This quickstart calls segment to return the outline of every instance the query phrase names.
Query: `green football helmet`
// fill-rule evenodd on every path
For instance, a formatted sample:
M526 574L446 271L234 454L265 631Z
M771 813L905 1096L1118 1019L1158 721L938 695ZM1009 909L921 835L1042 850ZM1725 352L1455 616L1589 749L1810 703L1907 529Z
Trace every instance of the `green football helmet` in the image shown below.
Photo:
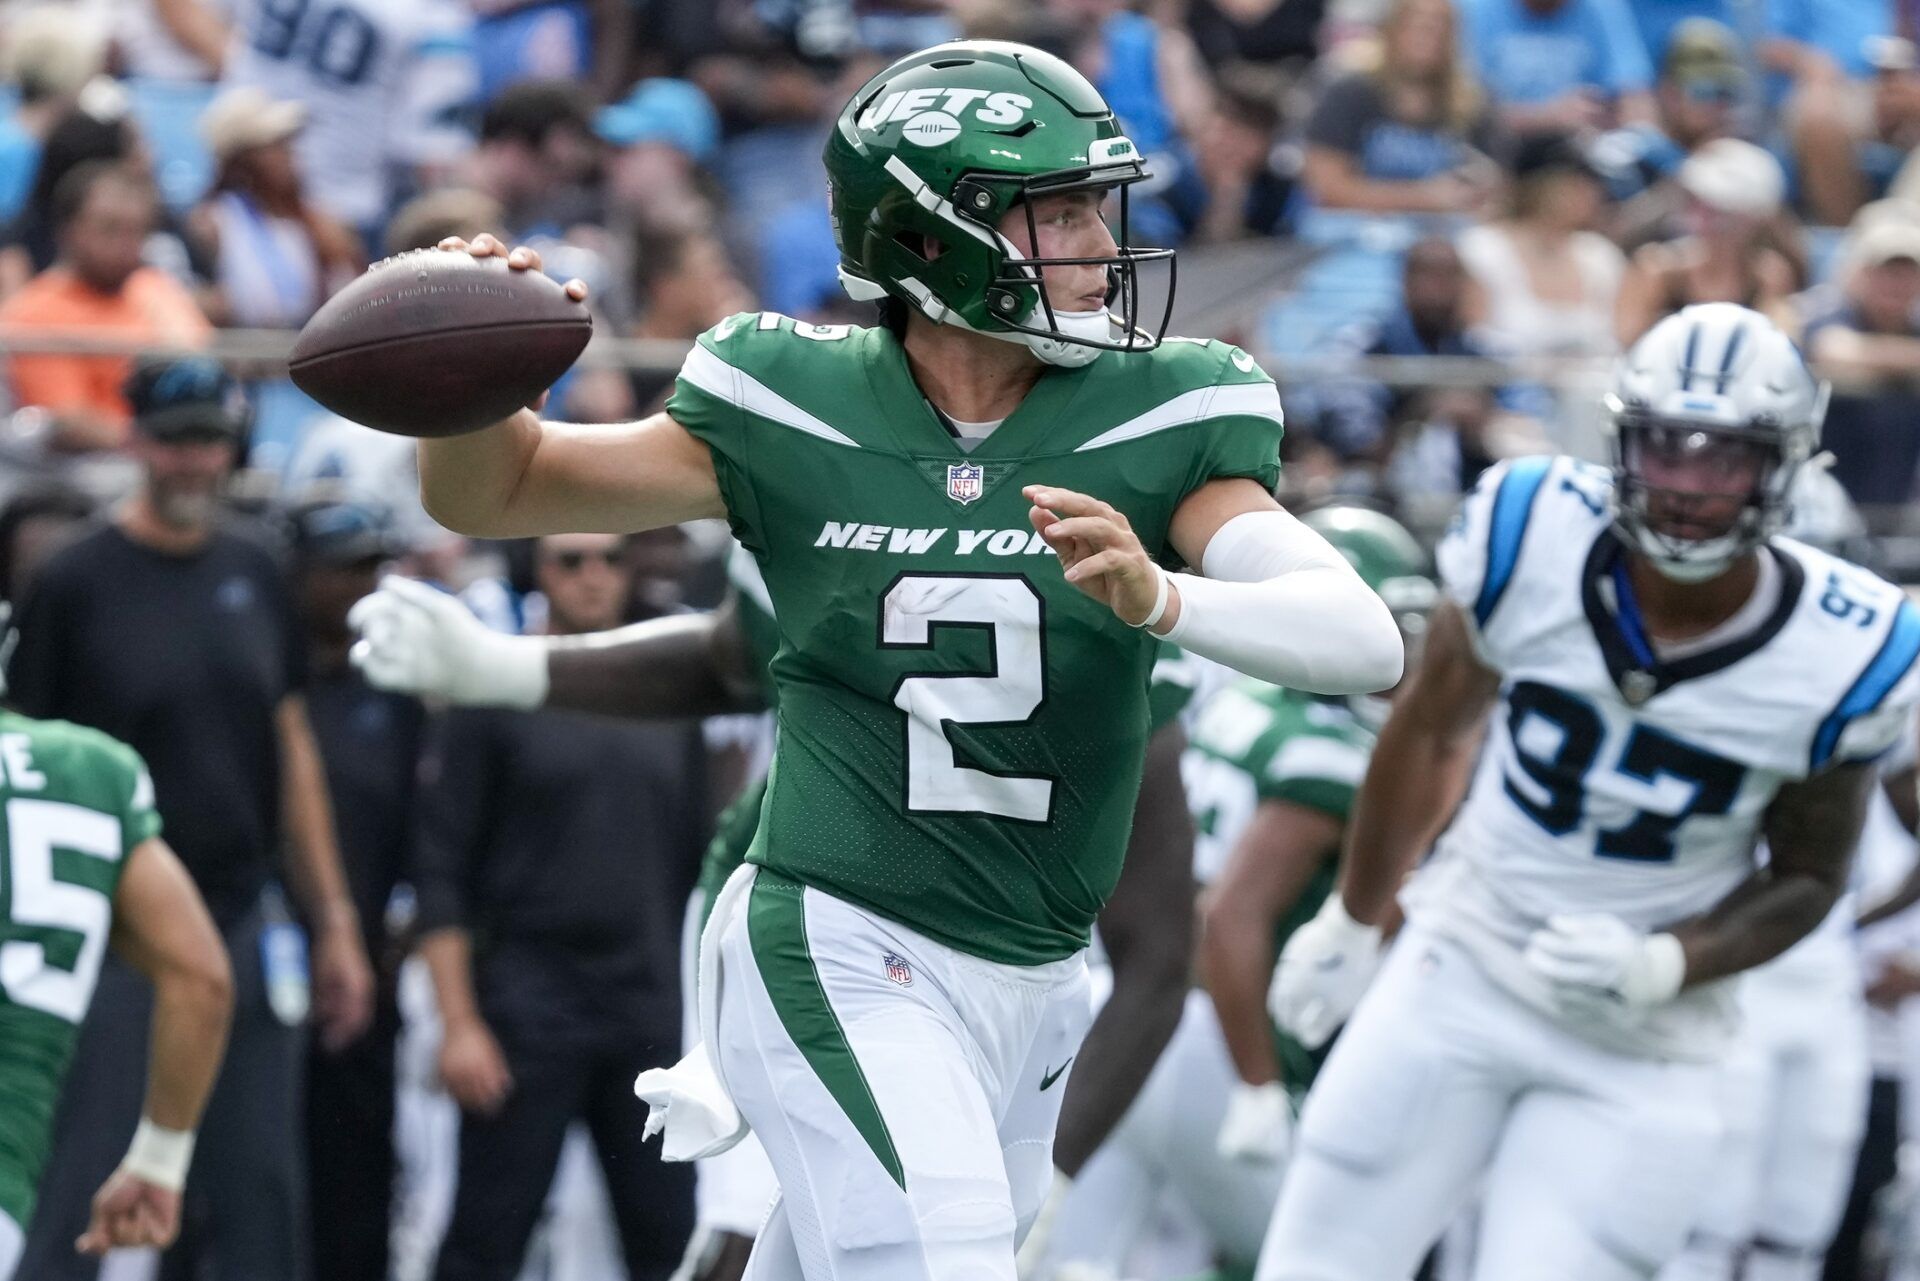
M1300 517L1303 523L1326 539L1351 564L1365 583L1386 603L1402 634L1409 672L1416 660L1427 628L1428 617L1439 600L1439 588L1428 572L1429 558L1415 537L1400 522L1374 509L1356 504L1335 502L1315 509ZM1363 720L1376 726L1385 719L1386 701L1382 695L1362 695L1348 700Z
M849 295L860 302L896 297L928 319L1026 345L1047 363L1071 367L1087 364L1103 350L1146 351L1157 346L1171 313L1173 249L1138 249L1128 246L1129 186L1149 176L1144 160L1100 95L1081 74L1051 54L1012 42L960 41L935 46L897 61L862 87L842 111L824 149L841 282ZM997 229L1008 212L1024 205L1035 244L1031 198L1068 191L1119 189L1117 255L1094 258L1028 258ZM1109 276L1107 306L1097 313L1071 313L1054 309L1041 286L1042 267L1101 264ZM1138 268L1149 261L1166 261L1169 271L1166 310L1152 333L1138 327Z

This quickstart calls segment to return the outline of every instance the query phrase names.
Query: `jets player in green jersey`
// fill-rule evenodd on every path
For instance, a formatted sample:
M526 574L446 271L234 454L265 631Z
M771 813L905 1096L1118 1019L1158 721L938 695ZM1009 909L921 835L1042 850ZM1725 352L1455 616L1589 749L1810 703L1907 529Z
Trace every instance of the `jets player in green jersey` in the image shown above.
M856 1278L1012 1277L1014 1247L1046 1197L1060 1085L1087 1024L1083 953L1093 919L1117 878L1146 743L1148 675L1160 636L1253 676L1325 693L1361 692L1395 684L1403 656L1391 615L1338 554L1274 503L1281 412L1273 384L1244 352L1220 342L1166 340L1136 324L1138 268L1165 255L1117 243L1101 211L1111 195L1124 242L1129 188L1148 172L1093 86L1059 59L1025 46L961 41L902 58L857 92L832 129L825 157L843 279L851 295L884 304L878 328L816 327L771 314L730 317L699 340L662 415L614 428L544 423L528 410L471 435L419 442L423 501L439 520L472 536L507 537L570 529L626 530L723 515L760 564L781 630L777 761L749 861L721 893L701 948L701 1021L710 1081L666 1117L670 1151L713 1151L752 1126L771 1157L783 1195L754 1249L758 1277ZM538 257L483 236L467 249L532 270Z
M714 614L660 618L598 635L562 638L504 636L485 627L455 598L421 584L393 578L354 608L351 620L362 636L352 660L375 686L463 705L555 707L637 717L710 715L774 704L777 694L765 672L779 642L769 600L754 560L737 548L727 565L733 590ZM1193 697L1197 666L1171 647L1155 665L1149 695L1151 738L1124 869L1098 920L1112 986L1079 1056L1091 1065L1067 1085L1054 1153L1063 1181L1078 1173L1129 1104L1173 1032L1190 971L1190 914L1179 907L1191 898L1192 830L1183 802L1178 765L1185 740L1177 719ZM689 1250L692 1281L723 1281L741 1276L747 1251L774 1193L774 1175L753 1137L700 1164L696 1193L697 1229ZM691 985L699 931L714 897L747 856L766 791L764 776L751 782L721 818L703 864L689 913L684 982Z
M1309 1051L1270 1021L1264 1000L1281 942L1316 912L1332 886L1345 820L1387 706L1385 698L1311 695L1245 679L1221 688L1200 704L1183 764L1186 792L1198 830L1194 869L1206 905L1197 967L1206 987L1189 995L1180 1028L1110 1141L1090 1163L1061 1214L1052 1255L1058 1277L1079 1264L1087 1277L1135 1275L1128 1258L1160 1198L1176 1200L1202 1229L1225 1277L1250 1275L1277 1196L1291 1141L1292 1114L1325 1053ZM1392 608L1412 655L1437 595L1424 552L1411 534L1386 514L1353 505L1332 505L1302 517L1339 550Z
M108 946L154 981L155 997L144 1110L127 1155L95 1197L91 1222L76 1248L95 1255L116 1247L170 1245L179 1230L181 1197L199 1119L221 1060L233 998L225 948L188 874L164 842L146 769L133 749L95 730L0 710L0 1281L14 1277L65 1074Z

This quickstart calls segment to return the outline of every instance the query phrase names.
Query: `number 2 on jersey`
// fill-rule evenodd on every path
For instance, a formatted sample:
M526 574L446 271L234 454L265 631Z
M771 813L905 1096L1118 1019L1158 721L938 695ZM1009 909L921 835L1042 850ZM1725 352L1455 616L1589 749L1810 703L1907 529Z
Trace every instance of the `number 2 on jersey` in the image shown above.
M1033 716L1045 698L1045 659L1040 595L1025 578L1014 575L902 575L891 584L880 603L880 643L883 648L932 649L936 629L965 626L989 631L993 669L985 674L922 673L903 676L895 687L892 702L906 714L906 809L911 813L976 813L1041 824L1050 818L1054 781L1043 776L993 773L957 764L946 729L949 724L1008 725L1023 723Z
M1503 783L1506 794L1522 811L1553 835L1564 835L1580 824L1586 805L1585 778L1596 765L1605 732L1599 714L1584 701L1547 685L1523 680L1510 690L1508 731L1517 764L1532 788L1510 774ZM1668 777L1691 789L1685 802L1672 814L1642 810L1625 825L1597 832L1595 853L1602 857L1645 862L1670 862L1674 858L1676 829L1690 816L1727 814L1736 799L1745 770L1738 763L1710 754L1647 725L1636 723L1613 770L1652 787ZM1525 742L1526 732L1537 721L1557 729L1560 739L1550 753L1530 751Z
M84 1016L100 969L111 920L111 902L100 890L58 879L55 851L114 862L123 854L121 822L109 815L63 802L17 798L6 803L8 932L31 931L35 939L12 939L0 944L0 988L11 1001L78 1024Z

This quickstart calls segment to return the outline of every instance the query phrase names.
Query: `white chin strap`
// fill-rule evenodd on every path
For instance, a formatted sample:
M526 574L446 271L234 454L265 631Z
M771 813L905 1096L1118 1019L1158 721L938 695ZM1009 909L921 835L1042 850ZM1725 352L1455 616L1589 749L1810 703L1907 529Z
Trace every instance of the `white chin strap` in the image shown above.
M1049 336L1017 332L992 331L989 336L1028 347L1040 360L1049 365L1068 368L1081 368L1101 355L1101 348ZM1095 312L1071 312L1055 310L1052 317L1059 333L1075 338L1106 343L1124 341L1124 329L1108 308L1103 308ZM1044 315L1044 310L1036 309L1035 315Z

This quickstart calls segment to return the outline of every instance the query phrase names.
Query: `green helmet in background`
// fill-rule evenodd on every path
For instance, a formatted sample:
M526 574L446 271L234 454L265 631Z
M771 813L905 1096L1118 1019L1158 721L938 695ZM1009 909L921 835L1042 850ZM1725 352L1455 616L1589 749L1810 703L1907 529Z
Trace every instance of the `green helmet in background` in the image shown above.
M842 285L859 302L896 297L930 320L1026 345L1048 364L1075 367L1091 362L1102 350L1147 351L1158 345L1172 306L1172 278L1159 328L1149 334L1137 327L1139 264L1173 259L1173 250L1128 248L1128 187L1148 176L1143 158L1087 78L1055 56L1015 43L958 40L901 58L862 87L841 112L824 153ZM1027 258L997 229L1006 213L1024 205L1033 237L1031 198L1063 192L1119 189L1118 254L1099 258ZM1105 265L1110 283L1107 308L1094 314L1056 311L1041 288L1041 268L1054 265Z
M1407 670L1412 670L1424 637L1429 615L1439 601L1439 588L1428 572L1429 557L1416 538L1395 519L1371 508L1349 503L1333 503L1310 511L1301 517L1302 522L1326 539L1351 564L1365 583L1387 604L1401 632L1407 652ZM1385 697L1370 694L1349 700L1362 718L1376 725L1385 718Z

